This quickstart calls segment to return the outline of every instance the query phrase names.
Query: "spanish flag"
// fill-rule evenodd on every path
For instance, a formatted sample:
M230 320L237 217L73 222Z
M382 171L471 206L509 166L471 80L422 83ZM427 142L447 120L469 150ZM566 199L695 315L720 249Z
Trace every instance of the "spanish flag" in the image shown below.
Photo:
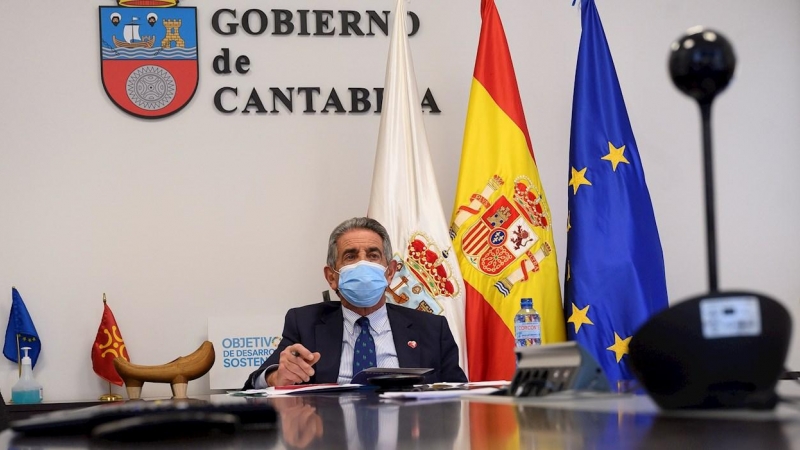
M560 342L566 338L557 262L552 231L552 219L540 180L526 123L510 54L500 18L493 0L482 0L482 25L468 108L459 176L450 231L465 285L467 343L470 379L474 381L489 380L511 380L515 370L514 316L520 310L520 299L531 297L542 321L542 343Z

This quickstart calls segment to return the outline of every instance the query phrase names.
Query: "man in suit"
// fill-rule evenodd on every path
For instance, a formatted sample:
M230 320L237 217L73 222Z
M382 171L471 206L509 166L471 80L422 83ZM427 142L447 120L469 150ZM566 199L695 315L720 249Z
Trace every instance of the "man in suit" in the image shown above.
M458 362L458 349L444 317L386 303L385 292L397 269L388 235L384 227L374 219L363 217L346 220L331 232L324 277L342 302L326 302L290 309L287 313L281 342L276 350L261 367L249 376L243 389L250 389L306 383L348 383L357 372L362 370L360 349L365 342L369 342L370 358L374 347L375 356L371 363L381 367L427 367L435 370L425 376L425 382L466 382L466 377Z

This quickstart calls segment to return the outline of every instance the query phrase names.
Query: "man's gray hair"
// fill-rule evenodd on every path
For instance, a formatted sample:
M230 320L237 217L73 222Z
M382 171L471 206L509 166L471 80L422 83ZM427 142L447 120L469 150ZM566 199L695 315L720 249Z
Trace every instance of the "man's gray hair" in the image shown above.
M377 220L366 217L354 217L343 222L336 227L332 232L329 239L329 245L327 257L327 265L332 268L335 268L337 253L337 243L339 238L344 234L349 231L357 229L363 229L372 231L379 235L383 243L383 252L386 259L387 263L393 258L393 254L390 240L387 230Z

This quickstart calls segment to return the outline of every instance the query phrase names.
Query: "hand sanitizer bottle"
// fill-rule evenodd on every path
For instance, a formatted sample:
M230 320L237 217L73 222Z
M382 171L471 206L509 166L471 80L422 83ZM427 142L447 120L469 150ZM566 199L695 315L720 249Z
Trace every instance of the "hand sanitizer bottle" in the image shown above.
M28 354L30 347L23 347L20 349L24 351L24 356L22 359L22 371L20 379L12 388L12 400L14 404L25 404L40 403L43 397L42 392L42 387L34 378L32 372L32 362Z

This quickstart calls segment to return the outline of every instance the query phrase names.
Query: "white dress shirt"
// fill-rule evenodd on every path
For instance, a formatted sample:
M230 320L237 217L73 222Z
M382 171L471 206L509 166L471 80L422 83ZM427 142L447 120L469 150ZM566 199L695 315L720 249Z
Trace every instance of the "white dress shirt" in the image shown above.
M385 304L381 308L366 316L369 320L370 326L370 333L375 343L377 367L394 368L400 367ZM355 323L361 316L352 310L342 307L344 321L340 367L337 382L341 384L349 383L353 377L353 358L355 343L361 331L361 327Z

